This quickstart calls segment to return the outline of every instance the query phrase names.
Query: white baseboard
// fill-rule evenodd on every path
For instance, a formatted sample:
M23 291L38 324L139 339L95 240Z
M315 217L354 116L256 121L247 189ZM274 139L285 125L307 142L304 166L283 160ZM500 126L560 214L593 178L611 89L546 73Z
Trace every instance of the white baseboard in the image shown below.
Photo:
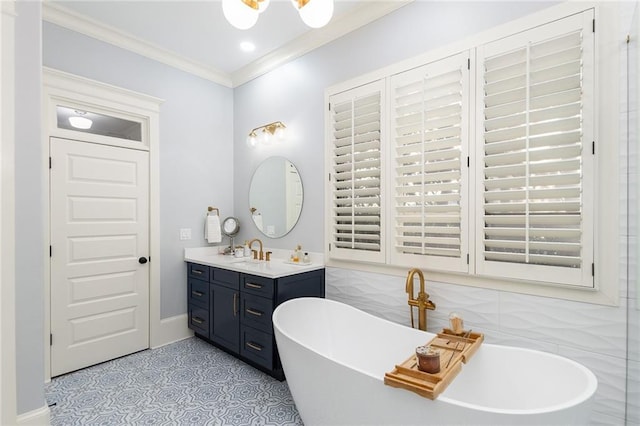
M50 408L46 405L42 407L17 416L17 425L39 426L50 425Z
M182 340L193 336L193 332L188 327L188 314L183 314L163 319L160 322L160 328L157 341L153 344L152 349Z

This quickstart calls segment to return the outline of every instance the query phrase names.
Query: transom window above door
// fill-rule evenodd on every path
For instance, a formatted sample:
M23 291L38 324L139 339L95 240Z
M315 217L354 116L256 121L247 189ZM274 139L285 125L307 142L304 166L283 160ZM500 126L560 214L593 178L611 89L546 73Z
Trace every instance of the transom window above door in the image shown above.
M108 115L67 106L57 105L56 110L57 126L58 128L123 139L142 142L142 123Z

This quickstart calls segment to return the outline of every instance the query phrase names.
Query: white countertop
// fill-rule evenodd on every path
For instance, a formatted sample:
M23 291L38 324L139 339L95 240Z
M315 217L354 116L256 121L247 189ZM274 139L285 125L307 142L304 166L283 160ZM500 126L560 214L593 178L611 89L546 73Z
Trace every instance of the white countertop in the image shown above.
M268 250L273 252L270 262L262 261L256 261L251 258L246 257L238 258L230 255L218 254L218 247L200 247L196 248L185 248L184 255L184 260L202 265L211 266L239 272L271 278L277 278L320 269L324 268L323 254L309 252L312 262L308 263L289 263L288 256L292 251L273 249ZM266 252L267 248L262 251Z

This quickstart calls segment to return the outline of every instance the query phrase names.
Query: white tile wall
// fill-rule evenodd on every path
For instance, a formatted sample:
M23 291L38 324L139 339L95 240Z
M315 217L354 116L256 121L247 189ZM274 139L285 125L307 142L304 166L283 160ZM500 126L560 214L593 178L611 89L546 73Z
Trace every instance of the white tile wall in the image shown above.
M620 13L625 13L631 22L628 27L632 42L626 46L629 52L627 67L628 72L625 76L629 84L629 105L627 133L628 141L628 150L627 154L628 164L627 174L628 194L628 226L627 230L628 242L628 286L627 301L628 307L627 330L628 335L627 364L627 381L626 408L628 425L640 425L640 300L638 276L638 241L640 237L638 228L639 222L638 212L640 189L639 181L640 175L639 136L638 132L640 128L639 117L639 103L640 91L639 87L640 47L638 38L640 34L638 29L639 21L640 7L636 1L633 11L626 10L627 6Z
M427 291L437 306L437 310L428 312L428 329L435 332L448 325L448 314L453 311L460 313L465 320L465 328L485 333L486 342L531 348L559 354L575 360L590 368L598 377L599 383L594 410L599 416L594 424L624 424L626 336L626 303L619 307L611 307L453 285L427 281ZM394 322L408 325L409 314L405 289L405 278L336 268L327 268L327 298L344 302Z
M629 361L628 372L629 381L628 379L627 400L627 425L640 425L640 382L637 377L640 377L640 362L634 361Z

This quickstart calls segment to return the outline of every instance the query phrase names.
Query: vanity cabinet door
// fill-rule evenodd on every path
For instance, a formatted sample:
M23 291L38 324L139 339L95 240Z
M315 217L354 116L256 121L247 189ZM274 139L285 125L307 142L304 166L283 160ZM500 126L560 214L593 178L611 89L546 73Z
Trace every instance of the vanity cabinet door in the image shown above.
M241 280L242 284L242 289L243 293L251 294L267 298L272 299L274 294L275 281L273 279L257 276L252 275L242 274Z
M191 278L188 278L188 293L189 291L188 300L189 306L198 306L207 310L209 310L209 299L210 301L209 292L209 282L207 282Z
M205 336L209 336L209 310L194 305L189 307L189 321L188 325L190 329L199 334Z
M210 337L212 341L228 349L237 353L239 352L239 324L239 307L240 299L238 290L232 289L218 284L212 283L210 288L211 302L211 321L210 325L211 335Z
M273 359L275 342L272 334L263 332L249 327L243 327L242 332L242 338L241 355L255 363L270 370L273 370Z
M265 298L243 293L241 297L241 324L244 326L249 326L255 328L264 332L272 334L272 326L273 300Z
M207 266L192 263L188 263L188 276L196 279L205 281L209 281L210 272L210 268Z

